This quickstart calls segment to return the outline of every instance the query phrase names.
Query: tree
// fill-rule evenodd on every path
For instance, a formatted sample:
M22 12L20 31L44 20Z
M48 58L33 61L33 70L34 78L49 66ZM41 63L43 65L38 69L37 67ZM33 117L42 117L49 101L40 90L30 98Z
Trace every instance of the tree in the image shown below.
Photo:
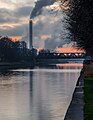
M69 4L66 4L70 7L69 8L67 15L68 15L67 21L68 25L67 28L68 28L70 32L70 36L72 41L76 41L76 42L78 46L78 47L83 48L86 52L87 54L92 55L93 55L93 0L57 0L61 2L61 6L62 6L66 3L65 2Z
M4 37L0 36L0 61L5 62L33 62L34 64L37 54L37 50L33 48L32 50L31 48L31 50L27 48L27 45L25 41L19 41L13 42L12 39L11 39L8 37Z
M6 61L13 60L14 58L14 50L13 47L14 49L14 44L10 38L6 37L0 37L0 56L1 60Z

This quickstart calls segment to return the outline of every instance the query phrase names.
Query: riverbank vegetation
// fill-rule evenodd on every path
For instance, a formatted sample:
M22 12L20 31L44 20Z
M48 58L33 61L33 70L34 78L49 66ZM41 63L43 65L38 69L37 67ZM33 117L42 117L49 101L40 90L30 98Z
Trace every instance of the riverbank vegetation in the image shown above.
M93 0L58 0L56 1L60 1L60 5L63 11L64 6L65 7L69 8L68 9L67 14L68 17L66 17L67 29L68 29L70 33L69 34L69 38L70 36L71 40L76 42L78 47L85 50L87 54L91 56L92 54L93 56Z
M93 120L93 64L87 64L89 65L84 65L84 120Z
M0 63L5 63L10 62L8 63L15 62L34 62L37 52L36 49L29 49L28 50L27 45L25 41L15 41L17 42L11 41L13 40L8 37L6 37L0 36Z
M93 77L85 77L84 80L84 100L85 104L84 109L84 120L93 120Z

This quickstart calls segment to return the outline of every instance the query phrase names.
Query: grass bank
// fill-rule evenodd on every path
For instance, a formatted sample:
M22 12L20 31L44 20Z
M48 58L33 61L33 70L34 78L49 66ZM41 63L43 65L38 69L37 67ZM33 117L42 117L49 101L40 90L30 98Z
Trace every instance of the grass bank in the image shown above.
M85 75L84 80L84 104L85 102L84 109L84 120L93 120L93 65L92 64L90 65L85 65L84 68Z

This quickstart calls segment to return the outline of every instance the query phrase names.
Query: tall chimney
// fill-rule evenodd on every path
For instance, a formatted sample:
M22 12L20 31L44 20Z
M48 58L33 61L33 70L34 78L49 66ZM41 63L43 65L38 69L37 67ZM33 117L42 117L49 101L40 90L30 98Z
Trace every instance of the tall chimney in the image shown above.
M29 21L29 48L30 50L33 46L33 22L31 18Z

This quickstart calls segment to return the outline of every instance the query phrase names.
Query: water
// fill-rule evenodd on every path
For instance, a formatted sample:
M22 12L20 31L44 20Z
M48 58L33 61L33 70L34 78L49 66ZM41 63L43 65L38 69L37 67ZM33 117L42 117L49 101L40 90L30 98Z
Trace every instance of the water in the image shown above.
M4 72L4 71L0 73L0 120L64 120L64 117L69 104L71 100L72 94L75 88L76 83L79 76L82 65L74 64L76 65L68 64L61 64L63 65L58 65L50 67L45 67L39 68L41 67L36 67L33 69L21 69Z

